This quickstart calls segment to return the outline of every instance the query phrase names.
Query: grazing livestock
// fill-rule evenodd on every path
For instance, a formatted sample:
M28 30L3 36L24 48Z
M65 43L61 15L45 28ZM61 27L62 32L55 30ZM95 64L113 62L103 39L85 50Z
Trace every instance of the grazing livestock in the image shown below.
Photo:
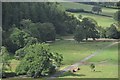
M95 71L95 64L91 63L93 64L90 65L91 71Z
M71 69L71 72L76 72L81 69L79 67L75 67Z

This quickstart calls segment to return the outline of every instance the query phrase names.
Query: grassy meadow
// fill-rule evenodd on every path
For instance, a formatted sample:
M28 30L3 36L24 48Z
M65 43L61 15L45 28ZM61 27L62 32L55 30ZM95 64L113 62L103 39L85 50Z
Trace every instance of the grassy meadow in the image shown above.
M77 17L79 16L77 15L82 15L83 19L84 17L88 17L92 18L97 21L98 25L104 27L104 28L108 27L112 24L116 22L113 18L114 13L119 10L115 9L105 8L103 6L102 10L102 13L100 14L109 15L107 16L111 16L113 17L109 17L98 15L93 14L89 13L71 13ZM60 3L63 7L64 10L69 9L83 9L87 11L91 11L91 10L93 6L94 5L81 4L79 3L67 2L65 3Z
M112 43L113 42L89 42L77 43L73 41L59 41L61 42L57 42L51 45L52 48L56 51L62 53L64 57L64 62L63 60L64 65L60 68L63 69L71 64L75 64L74 63L79 61L93 53L99 50L100 49L102 49L98 54L87 61L86 61L85 65L79 66L81 69L81 70L75 73L73 73L67 72L60 76L59 78L117 78L118 76L118 64L117 66L118 62L118 44L116 44L108 48L104 49L104 47ZM96 72L91 72L90 67L89 68L90 64L91 63L95 63L96 67Z
M50 45L51 50L55 52L57 52L63 55L64 59L63 64L72 64L78 61L79 61L95 52L101 48L103 48L103 47L108 45L112 43L110 42L86 42L78 43L74 41L58 41ZM68 56L70 57L65 57Z

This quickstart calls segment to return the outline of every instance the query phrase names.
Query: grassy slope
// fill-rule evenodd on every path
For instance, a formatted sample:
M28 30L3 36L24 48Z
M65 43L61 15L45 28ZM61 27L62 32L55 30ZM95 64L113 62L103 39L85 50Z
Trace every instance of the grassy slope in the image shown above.
M105 27L103 28L109 27L112 23L117 22L112 18L111 18L103 16L96 15L92 14L84 13L74 13L76 17L77 16L80 14L84 17L90 17L96 20L100 26ZM91 11L92 7L92 5L81 4L79 3L65 2L67 3L60 3L63 7L64 9L75 8L79 9L82 8L87 11ZM114 14L117 10L118 9L116 9L102 8L102 12L103 10L102 14L107 15L113 16Z
M117 64L118 56L118 46L117 44L109 48L105 49L96 56L87 61L88 62L87 65L80 66L81 70L75 73L70 73L68 72L64 74L59 78L117 78L118 76L118 68ZM52 48L56 50L57 52L61 52L62 53L64 57L64 60L67 60L63 62L67 64L71 63L72 63L81 59L86 56L91 55L88 53L93 52L97 50L106 46L107 45L111 44L111 42L100 42L90 43L92 42L82 43L78 44L71 41L72 42L67 42L63 41L65 42L58 42L53 45L52 44ZM96 71L98 72L92 72L90 71L89 62L94 62L96 65ZM105 62L101 63L98 62L105 61L103 60L107 60ZM83 53L85 54L87 55L83 55ZM61 67L64 68L65 66ZM69 65L65 65L67 66ZM63 46L65 47L62 47ZM60 50L61 48L61 51Z
M103 60L106 60L110 63L118 63L118 44L114 45L111 47L107 49L106 49L99 54L95 57L92 58L88 61L94 61L95 62ZM109 56L108 57L108 55L109 55Z
M92 18L97 21L99 26L101 26L105 28L110 26L111 24L117 22L112 18L106 17L92 14L84 13L82 13L78 14L80 13L75 13L76 16L80 15L80 14L84 17L88 17Z
M69 65L69 64L73 64L73 63L77 62L93 53L99 49L110 44L112 42L86 42L78 43L74 41L58 41L58 42L51 44L50 48L53 49L51 50L62 54L63 54L64 59L63 63Z

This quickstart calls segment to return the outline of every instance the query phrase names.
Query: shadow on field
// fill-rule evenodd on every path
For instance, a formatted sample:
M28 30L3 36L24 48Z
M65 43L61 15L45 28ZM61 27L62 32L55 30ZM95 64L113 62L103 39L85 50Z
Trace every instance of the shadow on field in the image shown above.
M1 77L2 75L2 78L6 78L15 77L16 75L16 73L12 72L8 72L6 73L2 73Z
M102 72L100 71L94 71L97 72Z
M65 72L65 73L59 76L59 77L70 76L80 76L78 77L83 76L87 76L83 74L76 74L72 72Z

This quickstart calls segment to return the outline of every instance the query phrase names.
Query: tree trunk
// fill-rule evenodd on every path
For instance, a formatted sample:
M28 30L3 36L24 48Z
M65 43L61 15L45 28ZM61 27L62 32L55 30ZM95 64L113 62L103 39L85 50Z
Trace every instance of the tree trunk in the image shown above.
M96 40L94 37L93 40Z

